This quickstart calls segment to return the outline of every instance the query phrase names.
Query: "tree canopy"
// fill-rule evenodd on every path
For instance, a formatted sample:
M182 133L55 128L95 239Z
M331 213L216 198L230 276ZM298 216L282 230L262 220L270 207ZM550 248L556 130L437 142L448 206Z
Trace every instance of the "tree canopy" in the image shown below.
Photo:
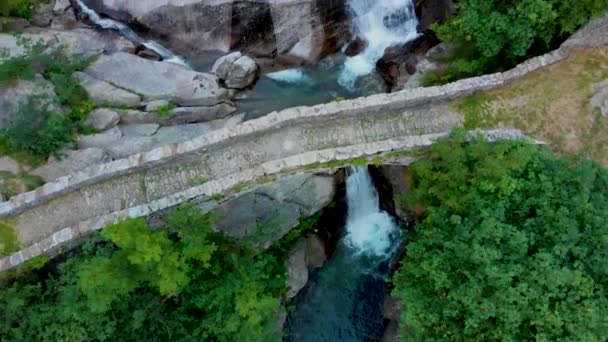
M504 141L491 144L479 137L467 143L462 133L434 145L430 158L414 165L414 189L407 201L426 207L424 217L419 221L407 246L407 254L394 278L394 293L402 302L402 324L404 340L441 340L516 341L545 340L604 341L608 334L608 202L608 172L595 162L583 160L556 159L549 151L522 141Z
M462 0L457 2L457 14L443 25L438 25L434 28L441 40L455 44L457 53L451 67L465 76L481 74L511 67L523 59L533 54L543 53L554 47L555 43L559 43L559 38L572 33L594 16L599 15L608 9L608 0Z
M270 341L278 339L279 333L276 323L280 308L280 298L285 292L286 271L281 260L273 253L248 250L211 231L212 219L198 208L188 205L176 210L170 214L167 229L152 230L142 219L124 221L105 228L98 238L89 240L75 252L68 254L63 262L51 262L40 270L16 279L5 279L0 294L0 340L6 341Z

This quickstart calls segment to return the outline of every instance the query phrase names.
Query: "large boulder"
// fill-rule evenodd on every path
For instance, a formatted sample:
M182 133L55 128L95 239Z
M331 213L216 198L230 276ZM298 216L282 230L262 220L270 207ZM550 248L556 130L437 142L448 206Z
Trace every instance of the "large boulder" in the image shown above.
M215 228L230 236L242 239L258 247L267 247L273 242L281 238L295 226L296 226L301 218L310 216L328 205L333 198L335 193L334 176L324 175L301 174L284 178L272 184L263 185L251 191L221 203L214 211L218 218Z
M73 75L79 80L81 86L85 89L89 97L96 105L100 106L123 107L133 108L139 106L141 102L140 96L136 94L114 86L107 82L95 78L87 74L80 72L78 72Z
M121 122L128 124L156 123L163 126L168 126L191 123L207 122L225 118L236 111L235 107L226 103L222 103L217 105L211 106L181 107L175 108L164 114L153 111L121 110Z
M175 64L148 60L126 53L115 53L110 55L103 55L85 70L85 73L131 92L142 95L145 100L168 100L183 106L212 106L228 100L228 91L220 86L218 78L214 75L196 72Z
M396 199L405 196L411 190L412 173L407 166L399 165L384 165L380 168L383 178L387 181L391 188L393 197ZM394 205L395 209L395 214L401 219L408 222L408 208L402 205L400 201L395 201Z
M306 242L302 239L293 247L289 253L286 263L286 267L288 271L287 280L287 292L286 296L288 300L292 298L308 283L308 271L306 259Z
M190 55L205 51L217 51L228 52L232 50L239 50L257 57L270 57L279 56L295 63L315 62L325 53L335 51L348 38L349 26L346 14L345 0L322 1L314 0L217 0L211 1L189 0L125 0L121 1L109 0L84 0L85 4L99 13L124 22L137 22L153 38L159 40L176 52Z
M240 52L233 52L218 59L214 64L211 70L211 72L220 78L228 88L241 89L249 87L255 80L258 74L259 68L256 62L252 58L245 56Z
M98 108L91 112L88 117L83 124L94 128L97 130L101 131L109 129L117 125L120 119L119 114L115 111L110 109L104 108Z

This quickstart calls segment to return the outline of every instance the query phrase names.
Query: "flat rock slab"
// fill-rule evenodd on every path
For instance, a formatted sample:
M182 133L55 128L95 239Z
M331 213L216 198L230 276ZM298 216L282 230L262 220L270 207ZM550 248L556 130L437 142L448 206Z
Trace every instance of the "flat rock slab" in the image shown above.
M39 176L48 182L52 181L60 177L65 176L93 165L98 165L110 161L109 155L105 150L98 148L88 148L80 150L67 150L61 160L51 157L47 164L32 171L31 174Z
M110 55L103 55L85 70L87 74L121 88L143 96L145 100L167 100L183 106L212 106L228 100L228 91L220 86L218 78L214 75L196 72L179 65L163 62L147 60L131 54L118 52Z
M128 137L135 136L151 136L155 134L159 129L159 125L155 123L151 123L147 124L132 124L121 126L120 128L124 136Z
M20 172L19 164L13 159L12 158L7 156L2 156L4 157L0 157L0 171L9 172L16 175Z
M85 89L90 99L98 106L123 107L133 108L140 105L141 99L139 95L116 87L107 82L100 80L81 72L78 72L73 75L79 80L81 86Z

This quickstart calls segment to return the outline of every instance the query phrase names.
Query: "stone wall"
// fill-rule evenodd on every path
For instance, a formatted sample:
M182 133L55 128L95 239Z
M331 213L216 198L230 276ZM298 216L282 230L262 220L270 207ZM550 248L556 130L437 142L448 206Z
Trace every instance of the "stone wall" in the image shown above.
M531 59L507 72L466 79L442 86L419 88L308 107L296 107L273 113L230 129L222 129L180 144L173 144L94 167L60 178L34 191L18 195L0 204L0 217L15 224L23 250L0 260L0 271L12 268L29 259L48 252L72 239L85 235L119 219L145 216L189 200L227 193L246 184L300 170L320 168L327 162L370 156L387 151L413 149L431 145L435 139L448 133L460 121L451 111L447 101L482 90L497 88L546 66L564 60L570 53L567 41L559 50ZM599 19L594 21L574 36L577 47L605 45L608 41L608 19Z

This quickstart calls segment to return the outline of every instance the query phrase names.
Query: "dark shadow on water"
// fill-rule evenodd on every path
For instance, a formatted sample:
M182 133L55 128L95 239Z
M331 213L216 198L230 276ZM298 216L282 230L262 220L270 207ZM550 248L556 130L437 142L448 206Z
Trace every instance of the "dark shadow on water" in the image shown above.
M385 329L385 325L382 311L385 293L385 279L389 270L390 257L386 258L357 255L344 243L340 243L335 253L323 268L311 273L309 283L293 301L286 325L284 341L302 342L379 341Z

